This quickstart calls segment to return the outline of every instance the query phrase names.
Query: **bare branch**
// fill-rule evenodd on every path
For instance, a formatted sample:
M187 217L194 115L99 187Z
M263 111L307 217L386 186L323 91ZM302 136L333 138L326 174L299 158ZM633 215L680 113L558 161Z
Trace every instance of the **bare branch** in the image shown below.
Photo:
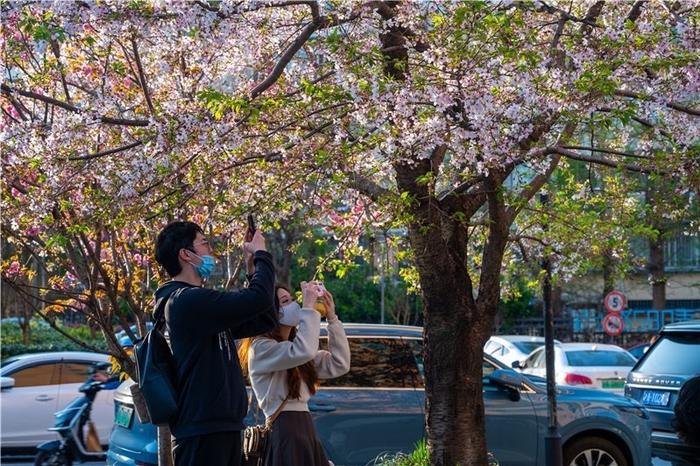
M391 191L381 186L365 176L352 172L345 172L349 179L349 186L371 199L372 201L377 202L383 197L390 195Z
M552 174L558 165L561 157L559 154L555 154L552 158L546 170L533 178L521 191L518 196L518 204L506 208L506 217L508 221L510 225L522 209L527 203L541 188L550 178Z
M642 8L647 1L648 0L639 0L634 3L631 9L626 18L626 21L630 21L635 22L640 16L642 12Z
M143 66L139 55L138 48L136 41L134 37L131 38L132 48L137 67L140 86L142 89L151 115L155 115L155 111L150 95L147 84Z
M548 5L548 4L541 0L536 2L537 8L535 8L539 11L545 11L548 13L556 14L560 14L564 18L569 21L582 23L594 27L601 27L596 24L595 20L590 18L592 17L591 12L597 3L593 5L585 18L580 18L573 15L566 11L556 7ZM517 5L520 7L527 7L531 4L521 3Z
M66 110L76 113L83 113L83 110L69 103L57 99L33 92L13 88L3 83L0 86L2 93L10 96L15 92L23 96L51 104L51 105L60 107ZM100 119L101 123L128 126L144 127L149 126L149 120L126 119L101 116Z
M618 155L642 159L649 159L649 157L637 154L609 149L583 146L570 146L563 146L565 149L591 151L594 152L605 153L614 155Z
M300 34L290 46L286 50L269 75L251 91L251 100L254 99L274 84L282 74L286 66L311 36L318 28L318 24L316 22L312 22L306 25Z
M651 174L652 173L664 174L664 171L650 169L636 165L628 164L621 162L580 154L566 149L562 147L555 146L550 149L549 153L557 153L568 158L581 161L593 163L614 168L620 168L635 172Z
M657 125L646 119L642 118L638 116L631 116L632 120L648 128L657 130L660 134L666 137L672 141L676 141L672 134L667 131L657 127ZM620 110L618 109L608 107L600 107L595 111L606 112L615 112Z
M76 161L77 160L89 160L125 151L139 146L143 144L143 142L139 140L127 145L103 151L83 156L75 156L66 158L66 160Z
M666 102L665 105L670 108L690 115L696 116L700 116L700 110L683 105L673 102ZM616 96L627 97L636 99L641 100L653 101L657 100L654 97L630 91L622 90L616 90L615 93Z
M62 64L60 60L60 46L57 40L51 38L50 44L55 57L57 61L57 68L58 66L60 76L66 99L70 103L71 99L66 82L65 71Z
M15 118L3 107L2 110L2 112L15 122L19 124L21 123L20 121Z
M585 34L589 34L593 26L597 27L596 21L601 12L603 7L605 3L603 0L599 0L590 7L586 15L583 20L583 24L581 26L581 32Z
M559 20L557 24L557 28L554 36L550 45L550 52L555 51L557 47L562 34L566 23L566 19L562 16Z

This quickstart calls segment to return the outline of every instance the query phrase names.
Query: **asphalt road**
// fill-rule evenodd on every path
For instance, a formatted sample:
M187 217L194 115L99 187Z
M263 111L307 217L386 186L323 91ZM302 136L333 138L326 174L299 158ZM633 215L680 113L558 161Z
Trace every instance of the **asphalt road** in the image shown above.
M3 461L0 464L3 466L27 466L33 464L30 462L17 462L7 463ZM655 458L653 460L653 466L671 466L671 463ZM106 463L94 462L89 463L75 463L80 464L86 466L102 466Z

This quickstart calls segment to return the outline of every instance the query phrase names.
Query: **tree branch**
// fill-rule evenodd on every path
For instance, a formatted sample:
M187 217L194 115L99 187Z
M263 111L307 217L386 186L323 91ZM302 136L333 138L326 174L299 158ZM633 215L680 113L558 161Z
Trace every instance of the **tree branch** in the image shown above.
M134 37L132 37L131 40L134 56L137 67L140 84L142 89L151 115L155 115L155 111L150 95L148 88L143 66L139 55L138 48L136 41Z
M631 171L648 174L654 173L661 174L665 174L666 172L658 170L654 170L642 167L638 165L633 165L601 158L584 155L566 149L562 147L555 146L550 149L548 153L556 153L571 159L593 163L614 168L622 168Z
M89 160L113 154L131 149L139 146L143 144L143 142L139 140L127 145L103 151L83 156L75 156L66 158L66 160L76 161L79 160Z
M349 186L357 191L370 198L372 201L377 202L383 197L390 195L391 191L381 186L365 176L352 172L345 172L349 180Z
M85 111L69 103L47 96L33 92L13 88L3 83L0 86L0 90L5 94L10 96L14 93L50 104L75 113L84 113ZM149 120L127 119L109 117L105 116L100 116L100 122L107 124L111 124L125 126L129 126L144 127L149 126Z
M622 90L615 90L615 96L634 98L634 99L650 101L657 101L654 97L630 91ZM665 105L669 108L691 115L696 116L700 116L700 110L683 105L673 102L666 102Z
M518 196L518 202L506 209L506 215L507 221L511 224L522 209L527 203L541 188L550 178L552 174L558 165L561 155L555 154L545 172L537 175L523 188Z
M271 72L263 81L253 88L250 95L252 100L261 94L273 85L282 74L286 66L311 36L318 28L318 24L316 22L312 22L306 25L300 34L284 53Z
M62 84L67 101L70 102L71 100L66 81L65 72L62 64L60 60L60 47L58 41L52 38L50 42L52 50L57 61L57 65L59 72Z
M635 2L627 16L625 21L630 21L635 22L641 16L642 8L647 1L648 0L640 0Z
M632 153L614 150L610 149L598 148L583 146L567 146L561 146L566 149L577 150L581 150L588 151L618 155L642 159L649 159L649 157Z
M655 124L648 120L637 116L633 116L630 118L645 127L657 130L660 134L666 137L672 141L676 141L672 134L667 131L657 127ZM601 107L596 110L602 112L617 112L621 110L609 107Z

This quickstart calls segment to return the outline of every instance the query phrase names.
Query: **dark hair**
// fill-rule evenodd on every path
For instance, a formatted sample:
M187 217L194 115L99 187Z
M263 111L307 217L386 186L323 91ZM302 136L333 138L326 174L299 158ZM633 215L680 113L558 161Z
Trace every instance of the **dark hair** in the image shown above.
M311 395L316 393L319 383L318 375L313 360L293 368L287 369L287 377L288 391L290 399L295 399L300 397L301 380L303 379L307 386ZM251 344L255 337L244 340L239 348L239 360L241 364L242 371L247 375L248 371L248 356ZM274 302L277 318L280 307L279 299L277 293L280 288L292 294L291 290L286 285L276 284L274 292ZM280 326L278 321L275 327L272 331L260 336L273 339L279 342L283 341L280 331ZM296 329L292 328L289 335L288 341L293 341L296 335Z
M675 416L673 420L673 426L679 436L687 445L691 446L700 447L700 376L695 376L685 382L680 391L674 409Z
M198 232L204 234L200 226L192 222L184 221L177 221L169 224L158 234L155 247L155 256L156 260L166 271L172 277L178 275L182 270L178 259L179 251L184 248L189 249L193 248L193 244Z

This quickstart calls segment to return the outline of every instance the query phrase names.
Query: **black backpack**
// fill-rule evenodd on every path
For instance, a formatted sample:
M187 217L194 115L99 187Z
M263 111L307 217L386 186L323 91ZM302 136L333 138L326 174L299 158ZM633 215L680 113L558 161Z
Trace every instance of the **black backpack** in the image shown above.
M163 424L172 424L176 419L178 408L177 371L176 364L169 345L163 333L166 325L165 316L165 307L171 296L178 295L189 286L183 286L175 289L168 295L161 298L157 301L154 313L155 325L135 347L138 377L138 386L146 406L151 423L156 425Z

